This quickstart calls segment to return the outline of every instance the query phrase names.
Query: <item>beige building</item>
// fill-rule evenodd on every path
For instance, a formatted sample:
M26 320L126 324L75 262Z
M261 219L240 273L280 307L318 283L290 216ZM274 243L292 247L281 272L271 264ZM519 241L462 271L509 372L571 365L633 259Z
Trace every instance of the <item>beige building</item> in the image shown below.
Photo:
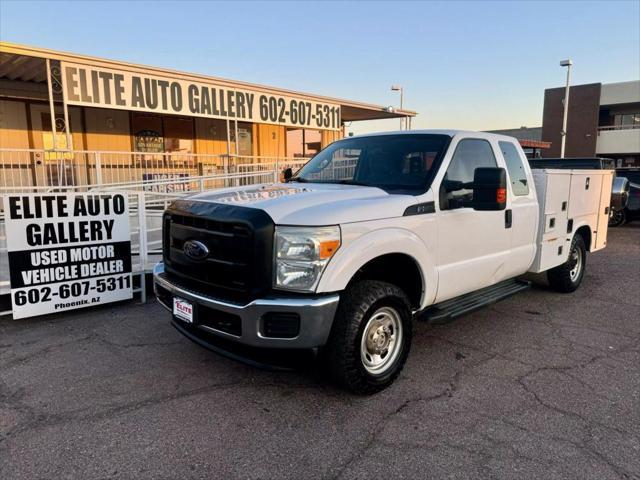
M226 171L242 171L245 165L279 162L278 166L312 155L343 135L345 122L415 116L415 112L248 83L1 42L0 47L0 187L30 185L34 186L131 182L169 176L204 175Z

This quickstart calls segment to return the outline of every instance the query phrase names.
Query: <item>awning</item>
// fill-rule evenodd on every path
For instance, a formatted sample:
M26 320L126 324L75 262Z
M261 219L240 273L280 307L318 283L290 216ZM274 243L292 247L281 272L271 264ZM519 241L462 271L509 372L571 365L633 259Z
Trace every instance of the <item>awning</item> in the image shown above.
M324 102L341 105L341 120L346 122L407 117L414 117L417 113L411 110L390 108L389 107L295 91L262 85L207 76L135 64L20 45L7 42L0 42L0 79L18 82L47 83L45 59L108 69L119 69L141 74L158 75L175 79L203 83L212 82L230 89L249 89L269 94L300 98L314 102ZM20 96L21 89L3 89L3 95Z
M531 148L537 148L546 149L550 148L551 144L551 142L540 141L527 139L519 139L518 141L522 147Z

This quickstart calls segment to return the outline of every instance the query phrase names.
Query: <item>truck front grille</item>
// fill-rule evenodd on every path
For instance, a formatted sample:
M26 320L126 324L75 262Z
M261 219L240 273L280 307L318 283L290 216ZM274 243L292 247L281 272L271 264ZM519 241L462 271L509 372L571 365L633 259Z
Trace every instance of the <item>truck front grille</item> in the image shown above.
M163 221L163 250L166 272L178 282L198 292L235 302L249 301L269 289L271 282L271 254L273 242L273 222L264 211L242 207L184 201L178 201L165 213ZM190 240L195 240L204 244L210 252L204 260L194 260L185 254L184 243Z

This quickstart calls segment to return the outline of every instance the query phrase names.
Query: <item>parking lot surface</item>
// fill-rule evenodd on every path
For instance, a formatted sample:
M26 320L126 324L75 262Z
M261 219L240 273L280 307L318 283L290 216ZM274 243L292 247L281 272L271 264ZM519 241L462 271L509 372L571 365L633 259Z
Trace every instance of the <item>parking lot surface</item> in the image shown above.
M562 296L539 286L444 326L433 327L417 321L411 355L401 376L390 389L371 397L355 397L334 387L317 370L279 373L261 371L218 356L191 343L170 326L168 313L153 301L145 305L129 303L22 321L0 319L0 479L67 478L182 478L510 478L572 478L589 479L640 478L640 224L610 230L608 249L589 256L586 278L578 292Z

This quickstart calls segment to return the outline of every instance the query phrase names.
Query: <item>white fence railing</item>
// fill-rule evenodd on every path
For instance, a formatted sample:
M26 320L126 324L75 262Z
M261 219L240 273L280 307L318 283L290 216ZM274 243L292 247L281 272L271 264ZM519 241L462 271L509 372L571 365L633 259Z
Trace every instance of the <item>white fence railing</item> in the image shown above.
M139 292L142 301L146 301L146 294L144 277L161 258L162 238L162 213L171 201L191 193L219 188L257 184L278 181L283 168L291 168L295 171L306 163L307 159L293 158L220 156L211 155L159 154L150 155L133 152L113 152L20 150L0 149L0 194L50 192L118 191L128 193L130 200L130 220L133 275L139 277L138 286L134 291ZM0 296L10 293L10 283L4 213L0 207ZM0 315L9 315L12 311L1 311Z
M147 190L152 186L164 188L167 193L183 190L189 191L200 188L194 179L205 178L210 179L205 188L215 188L277 181L282 170L288 167L298 169L308 160L297 158L169 153L112 152L106 151L56 151L25 149L0 149L0 192L59 191L82 191L126 185L130 188ZM246 180L238 180L238 174L247 176ZM233 182L228 181L231 176L235 176ZM220 181L214 182L214 177Z

